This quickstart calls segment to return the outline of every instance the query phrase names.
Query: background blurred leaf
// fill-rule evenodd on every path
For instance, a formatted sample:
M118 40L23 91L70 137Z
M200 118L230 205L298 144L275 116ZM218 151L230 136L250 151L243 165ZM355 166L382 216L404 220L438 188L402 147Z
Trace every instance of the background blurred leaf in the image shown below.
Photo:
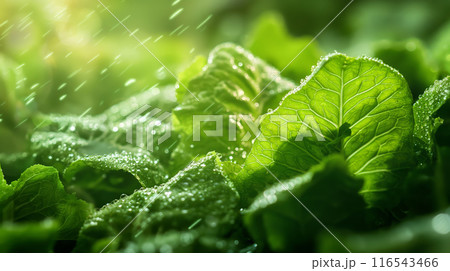
M48 219L38 222L16 223L4 223L0 225L0 253L36 253L53 252L53 247L57 239L58 223L53 220Z
M363 253L415 253L450 252L450 210L448 209L435 214L406 221L390 229L377 231L372 233L346 234L339 234L340 238L348 247L352 252ZM319 242L319 252L346 252L331 236L323 234L322 238Z
M282 75L293 80L298 83L305 77L311 73L311 67L316 64L323 52L318 47L317 42L312 41L312 37L293 37L288 33L282 17L278 14L274 13L266 13L259 18L250 34L246 43L246 47L256 56L261 58L281 71L282 69Z
M432 47L434 57L436 61L439 65L441 75L450 75L450 22L449 22L441 28L437 33L433 40Z
M420 41L416 39L412 39L401 42L395 42L383 41L375 45L374 56L382 60L387 64L395 68L405 77L413 94L415 101L423 91L437 79L437 69L430 64L430 56Z

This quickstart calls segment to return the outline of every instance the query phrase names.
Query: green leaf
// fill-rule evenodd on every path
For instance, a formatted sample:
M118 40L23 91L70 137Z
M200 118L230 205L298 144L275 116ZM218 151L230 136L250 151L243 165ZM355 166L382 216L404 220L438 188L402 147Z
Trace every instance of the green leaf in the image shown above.
M122 151L124 152L104 155L91 156L81 157L70 165L64 172L64 178L66 181L69 189L75 191L79 197L94 203L98 208L123 195L129 195L141 187L151 187L165 182L168 178L160 166L158 161L145 152L130 152Z
M31 138L31 151L36 154L36 160L40 163L47 165L52 165L62 172L67 168L66 180L71 181L79 171L89 168L93 169L92 176L94 180L99 176L113 171L126 172L130 174L143 186L152 186L163 182L167 177L158 160L153 157L147 150L143 149L122 146L99 140L87 140L70 133L54 132L35 132ZM131 182L133 178L128 178L127 182Z
M431 215L420 217L403 222L389 229L366 233L338 233L342 242L348 245L351 251L357 253L437 253L450 252L450 209ZM335 239L324 234L318 243L318 250L321 252L333 253L342 252L346 252L342 247L335 243Z
M229 43L217 46L210 54L207 65L203 67L202 72L188 83L189 92L178 100L179 106L174 109L174 128L183 135L183 139L173 157L183 156L187 159L179 164L188 163L196 154L205 154L212 150L223 154L226 159L242 161L251 144L249 140L243 140L248 131L252 137L251 131L245 121L240 117L234 121L231 116L244 115L249 116L249 120L256 121L259 115L267 112L269 108L275 108L286 92L294 88L294 84L288 80L280 78L269 84L278 74L276 70L240 47ZM206 136L205 131L216 130L216 123L211 120L214 116L223 120L223 126L219 127L219 136ZM200 129L200 141L193 139L194 129ZM230 137L229 133L233 128L230 123L236 123L237 134ZM193 121L194 116L203 117L207 119L194 123ZM185 155L191 153L191 157Z
M14 223L4 223L0 225L0 253L39 253L52 252L57 237L58 223L52 220L47 219L40 222Z
M56 214L56 205L64 195L65 192L62 184L59 180L59 176L57 170L51 167L46 167L38 165L31 167L24 172L18 180L11 183L11 185L14 189L14 194L12 202L11 202L13 210L11 220L15 221L28 220L38 221Z
M59 179L58 171L52 167L47 167L40 165L35 165L26 170L17 181L12 182L8 187L13 190L13 194L5 200L1 202L2 221L20 222L33 221L41 221L47 218L52 217L56 219L60 225L58 229L58 239L75 240L84 221L91 212L91 206L85 202L75 198L73 195L66 193L62 184Z
M436 82L432 86L427 89L417 102L415 102L413 107L414 111L414 119L415 123L414 132L414 142L416 150L419 154L419 161L421 164L431 161L435 158L435 141L434 137L437 130L443 123L443 120L437 116L438 111L450 100L450 76L448 76L442 80Z
M119 199L113 203L104 207L97 212L86 222L81 231L77 246L77 251L101 251L116 235L120 234L106 251L112 251L123 248L128 242L135 242L135 238L143 238L156 235L175 230L182 231L188 230L195 223L195 229L201 229L203 235L214 234L219 237L228 232L234 224L238 213L238 195L229 182L224 176L220 167L220 161L216 154L212 153L192 164L175 176L165 184L157 187L142 189L127 197Z
M364 180L354 177L348 170L344 158L338 155L327 158L319 165L315 166L304 175L273 185L258 196L244 213L244 223L256 242L267 250L278 252L309 251L317 233L325 230L318 222L305 208L312 212L318 219L328 227L335 227L356 228L361 227L362 214L365 209L364 199L358 193Z
M69 166L66 170L64 176L69 180L75 177L78 172L88 168L96 169L104 173L107 173L111 171L123 171L132 174L140 183L143 187L149 187L163 183L167 178L160 166L158 161L151 157L148 152L136 150L137 151L131 152L123 151L119 153L81 157Z
M100 144L95 144L89 145L88 140L79 137L74 134L59 132L36 132L31 135L30 142L30 152L34 154L35 158L35 162L46 165L50 165L56 168L61 172L71 163L78 159L84 151L92 153L91 149L99 149L98 145L103 146ZM100 154L98 151L93 154ZM104 154L107 151L103 151Z
M149 107L149 110L159 109L161 114L170 112L176 104L175 99L175 87L173 85L159 88L155 86L148 90L143 92L109 108L101 114L95 116L47 115L40 115L33 119L39 132L65 133L60 137L72 137L77 145L90 145L88 151L99 154L110 153L124 149L130 148L137 141L128 142L127 138L127 134L130 129L134 129L134 123L130 123L130 116L144 107ZM171 137L160 143L159 139L164 136L171 127L170 119L168 117L161 121L155 118L149 117L145 111L139 117L140 123L147 124L153 123L152 130L153 142L158 142L151 151L153 157L158 158L162 164L168 165L173 150L177 144L178 135L172 132ZM48 149L48 145L53 145L42 139L42 136L59 137L58 135L42 135L35 139L32 138L32 149L39 152L39 149ZM76 154L72 153L71 159L61 157L67 163L73 162L73 159ZM50 157L59 156L59 154L49 154Z
M413 128L412 97L405 80L398 72L379 61L365 57L353 58L337 53L325 57L317 66L311 75L296 89L288 94L274 112L267 114L261 124L261 136L256 139L237 182L237 187L243 197L249 200L275 180L267 173L267 168L282 180L307 172L310 167L318 163L330 153L341 152L345 157L351 172L366 179L361 192L368 204L380 207L390 207L397 203L396 193L399 186L398 175L410 167L412 151L411 145ZM352 135L346 137L349 129Z
M415 99L431 84L437 79L437 70L427 61L429 60L428 53L422 43L416 39L413 39L402 42L390 42L386 41L376 44L374 52L374 56L382 60L387 64L397 69L404 76L407 81Z
M143 148L133 147L127 140L127 131L131 129L128 118L130 114L149 103L160 106L164 104L156 102L162 97L159 88L155 87L112 107L99 116L76 116L42 115L35 119L39 130L31 135L31 151L35 154L36 162L56 167L64 176L68 191L74 192L81 198L93 203L99 207L123 195L131 194L142 186L149 187L165 182L168 178L163 167L170 159L171 151L177 140L176 134L155 148L151 152ZM171 123L161 123L153 127L152 134L156 141L165 134ZM152 121L146 115L139 118L147 121ZM167 99L166 104L160 107L168 106L170 99Z
M136 151L141 149L141 152L146 152L150 155L158 160L163 167L168 167L173 156L172 154L179 142L179 135L176 131L172 131L172 126L168 112L163 112L161 116L163 116L164 120L150 117L146 114L139 117L139 125L127 119L121 122L114 124L111 129L111 130L115 132L104 138L99 138L99 140L107 143L110 142L119 149L123 149L131 151ZM141 127L145 127L150 130L140 134L143 136L139 139L143 142L137 142L137 140L134 133L138 126ZM129 131L132 131L132 141L129 141L128 135ZM148 108L149 111L155 110L155 108ZM150 134L152 137L152 142L149 141Z
M282 75L298 82L311 72L311 66L315 65L320 58L322 52L318 47L317 43L312 41L312 37L292 37L287 30L283 19L278 13L265 13L257 21L246 42L246 47L255 55L261 58L278 69L283 71Z

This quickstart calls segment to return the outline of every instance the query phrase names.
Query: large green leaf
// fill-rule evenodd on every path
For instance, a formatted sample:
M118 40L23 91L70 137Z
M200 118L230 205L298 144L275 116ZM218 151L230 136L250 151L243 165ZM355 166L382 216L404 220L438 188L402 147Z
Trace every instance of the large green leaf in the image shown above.
M203 67L202 72L191 80L187 86L190 92L184 92L178 96L179 106L174 109L174 128L184 135L175 157L184 156L186 161L198 154L205 154L212 150L223 154L226 159L242 161L251 145L250 140L243 140L248 131L254 137L246 121L238 115L248 116L250 121L255 121L260 114L266 113L268 109L276 107L284 94L295 86L291 81L280 78L269 84L278 74L277 70L238 46L226 43L218 46L210 53L207 65ZM219 135L213 136L206 136L205 131L211 130L216 131L216 123L211 121L215 117L222 119L224 124L219 127ZM200 129L200 141L193 139L194 130ZM233 129L229 123L233 123L236 128L236 136L228 134ZM204 117L203 121L194 123L193 116ZM199 70L195 64L191 69L194 69L193 74Z
M113 203L104 207L97 212L86 222L81 231L77 251L101 251L116 235L120 234L108 248L107 251L124 248L127 243L134 242L134 238L143 238L160 234L173 230L184 231L194 227L202 230L202 234L215 234L219 236L228 233L235 223L238 213L238 195L222 172L221 163L217 155L212 153L200 160L193 163L166 183L160 186L140 190L127 197L119 199Z
M323 226L315 219L318 219L328 227L359 228L363 223L362 214L365 209L364 199L357 193L362 185L362 179L355 177L348 171L344 157L334 156L323 161L323 163L314 167L304 175L289 180L282 183L277 183L260 194L244 213L244 221L250 233L258 244L271 251L290 251L311 251L311 246L317 233L324 230Z
M396 205L396 190L399 186L397 175L411 165L413 121L411 94L405 80L397 71L377 60L364 57L360 58L353 58L337 53L325 57L317 66L311 75L296 89L288 94L276 110L266 115L261 124L261 136L257 138L237 182L240 191L250 199L275 180L266 172L271 171L280 179L285 179L305 172L312 166L318 163L327 155L334 152L341 152L345 157L351 172L366 179L361 192L369 204L386 207Z
M58 171L52 167L47 167L40 165L35 165L26 170L17 181L12 182L7 189L12 190L9 196L0 201L1 221L5 222L40 221L52 216L59 222L58 235L58 239L76 239L79 230L84 221L91 212L91 206L85 202L78 199L73 195L66 193L62 184L59 179Z

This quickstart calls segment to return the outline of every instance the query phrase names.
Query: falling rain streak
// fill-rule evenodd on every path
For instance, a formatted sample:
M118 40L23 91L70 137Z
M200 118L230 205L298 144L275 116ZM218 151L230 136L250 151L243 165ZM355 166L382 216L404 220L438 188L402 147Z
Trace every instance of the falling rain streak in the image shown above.
M136 81L136 79L134 78L133 78L129 79L129 80L125 82L124 86L127 87L135 83Z
M212 17L212 15L209 15L206 19L199 24L196 29L198 30L199 29L203 27Z
M179 9L172 14L169 18L169 20L171 20L178 16L184 9L185 8L181 8Z

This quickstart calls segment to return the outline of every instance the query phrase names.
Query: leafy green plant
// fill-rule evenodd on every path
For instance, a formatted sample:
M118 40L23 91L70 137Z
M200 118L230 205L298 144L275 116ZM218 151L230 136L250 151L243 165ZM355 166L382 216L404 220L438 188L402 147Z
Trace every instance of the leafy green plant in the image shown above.
M86 221L85 225L81 230L77 247L77 251L100 251L104 249L111 249L108 244L116 235L118 239L111 248L122 249L124 245L130 241L133 236L141 238L157 234L163 234L168 230L188 231L193 228L200 231L204 234L221 237L229 232L237 218L238 212L238 195L221 169L220 160L216 154L212 153L190 165L163 185L137 191L128 197L117 200L113 204L107 205ZM189 238L199 238L194 234L189 233ZM137 220L131 225L127 224L132 220Z
M392 206L396 204L394 197L399 184L397 175L411 166L413 121L411 93L403 77L396 71L378 61L366 58L355 59L339 54L333 54L323 59L312 73L299 87L288 94L277 109L267 115L261 125L262 136L255 141L251 152L239 177L239 186L244 194L259 192L267 185L274 182L273 177L266 174L268 170L282 180L308 171L310 167L318 163L329 154L340 151L348 162L350 171L365 178L365 184L361 192L369 204L381 207Z
M55 168L35 165L24 172L18 180L8 185L5 180L1 180L1 184L2 192L0 200L1 214L1 222L42 221L49 217L53 217L59 224L57 233L60 240L73 240L77 238L80 227L92 210L89 204L77 198L73 195L66 193L62 184L59 179L58 172Z
M444 26L430 43L420 39L377 41L371 56L352 57L354 50L326 54L316 39L308 36L293 37L287 29L282 16L267 12L258 19L240 46L230 42L217 45L207 57L200 55L179 74L177 83L158 71L158 85L139 82L140 88L128 87L136 83L134 77L124 84L120 80L135 61L134 73L146 75L151 68L138 54L130 51L125 65L102 67L110 55L120 62L110 47L100 59L102 65L88 64L94 72L75 70L66 58L71 55L60 48L53 53L60 69L34 55L42 49L34 38L27 53L30 65L18 66L14 61L24 62L27 58L7 45L0 58L0 144L7 145L0 154L0 252L334 252L339 251L374 252L445 252L449 251L450 157L450 78L448 74L448 26ZM151 147L128 140L135 123L151 125L151 137L159 143ZM45 98L48 93L65 93L70 88L82 94L54 107ZM144 108L153 108L167 117L161 120L150 113L136 116ZM186 42L165 42L164 54L171 55L174 47ZM187 57L177 50L172 61L184 63ZM71 47L76 58L87 58L84 52ZM412 31L406 19L401 17L402 28ZM397 5L368 3L376 8ZM43 67L33 75L33 67ZM339 28L339 34L351 30ZM366 42L363 36L354 38Z
M193 76L188 84L189 92L185 92L183 96L178 96L179 105L174 109L175 123L174 129L184 134L175 155L179 152L183 153L188 162L190 157L185 154L205 154L212 150L224 154L225 158L230 156L237 161L242 161L251 147L250 140L242 140L247 132L251 131L246 125L245 121L237 117L240 113L249 116L251 121L255 121L259 116L276 107L279 100L296 85L288 79L280 78L274 82L270 81L276 76L278 71L250 53L241 47L230 44L224 44L216 47L209 56L208 62L197 76ZM193 139L194 130L199 128L203 131L215 129L215 123L206 121L212 115L224 117L222 137L208 137L201 134L201 141L197 142ZM234 125L237 130L236 139L230 139L229 131L230 131L231 116L236 116ZM205 122L198 124L193 122L193 115L206 117ZM188 70L195 69L192 65Z

